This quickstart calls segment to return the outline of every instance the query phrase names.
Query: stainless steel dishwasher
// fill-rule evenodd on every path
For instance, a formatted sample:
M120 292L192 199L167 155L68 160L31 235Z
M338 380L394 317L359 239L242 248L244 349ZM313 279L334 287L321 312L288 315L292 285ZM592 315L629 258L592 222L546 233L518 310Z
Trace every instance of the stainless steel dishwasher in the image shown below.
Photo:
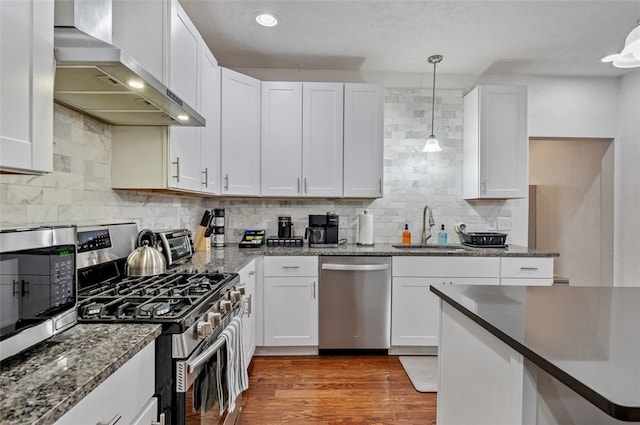
M355 349L378 350L387 350L390 346L391 306L391 257L337 256L320 256L319 299L319 350L348 350Z

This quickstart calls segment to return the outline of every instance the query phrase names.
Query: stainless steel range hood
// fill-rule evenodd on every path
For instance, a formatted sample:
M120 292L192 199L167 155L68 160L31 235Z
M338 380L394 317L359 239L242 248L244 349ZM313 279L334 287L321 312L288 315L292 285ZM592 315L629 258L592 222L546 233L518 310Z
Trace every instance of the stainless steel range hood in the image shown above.
M206 120L125 52L111 44L111 0L55 0L54 48L56 61L56 71L54 89L54 99L60 103L114 125L155 125L204 126Z

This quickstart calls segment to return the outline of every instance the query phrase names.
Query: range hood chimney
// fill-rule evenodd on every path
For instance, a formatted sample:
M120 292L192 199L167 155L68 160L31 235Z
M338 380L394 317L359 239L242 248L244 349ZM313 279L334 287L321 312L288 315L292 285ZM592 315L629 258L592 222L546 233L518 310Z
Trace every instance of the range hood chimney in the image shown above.
M60 103L113 125L147 125L204 126L206 120L125 52L111 44L112 18L111 0L55 0L54 50L56 61L56 71L54 89L54 99Z

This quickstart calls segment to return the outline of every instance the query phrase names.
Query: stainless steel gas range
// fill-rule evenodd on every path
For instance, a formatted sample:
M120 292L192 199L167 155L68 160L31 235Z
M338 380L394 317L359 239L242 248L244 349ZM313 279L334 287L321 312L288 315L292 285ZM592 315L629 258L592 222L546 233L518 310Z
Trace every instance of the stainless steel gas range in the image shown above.
M162 332L156 341L155 394L158 398L159 414L168 425L197 424L206 419L207 423L234 423L239 412L241 403L232 411L209 404L206 416L194 412L194 407L203 406L201 394L203 383L211 383L210 374L225 369L226 364L212 366L217 362L225 362L218 352L223 345L221 335L233 319L242 315L244 308L242 297L244 290L239 284L238 274L191 270L165 273L148 277L129 277L124 275L126 256L131 250L137 234L137 226L133 224L78 228L78 261L83 267L78 269L78 321L87 323L98 322L158 323L162 325Z

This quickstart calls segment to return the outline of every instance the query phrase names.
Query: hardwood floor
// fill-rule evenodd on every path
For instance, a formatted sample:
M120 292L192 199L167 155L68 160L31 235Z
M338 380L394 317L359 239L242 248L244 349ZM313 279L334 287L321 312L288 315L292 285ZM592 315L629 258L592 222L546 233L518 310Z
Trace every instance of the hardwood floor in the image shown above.
M415 390L396 356L296 356L292 357L254 357L250 369L250 387L243 395L243 408L240 425L296 424L301 425L364 424L371 425L405 424L435 425L436 413L436 393L420 393Z

